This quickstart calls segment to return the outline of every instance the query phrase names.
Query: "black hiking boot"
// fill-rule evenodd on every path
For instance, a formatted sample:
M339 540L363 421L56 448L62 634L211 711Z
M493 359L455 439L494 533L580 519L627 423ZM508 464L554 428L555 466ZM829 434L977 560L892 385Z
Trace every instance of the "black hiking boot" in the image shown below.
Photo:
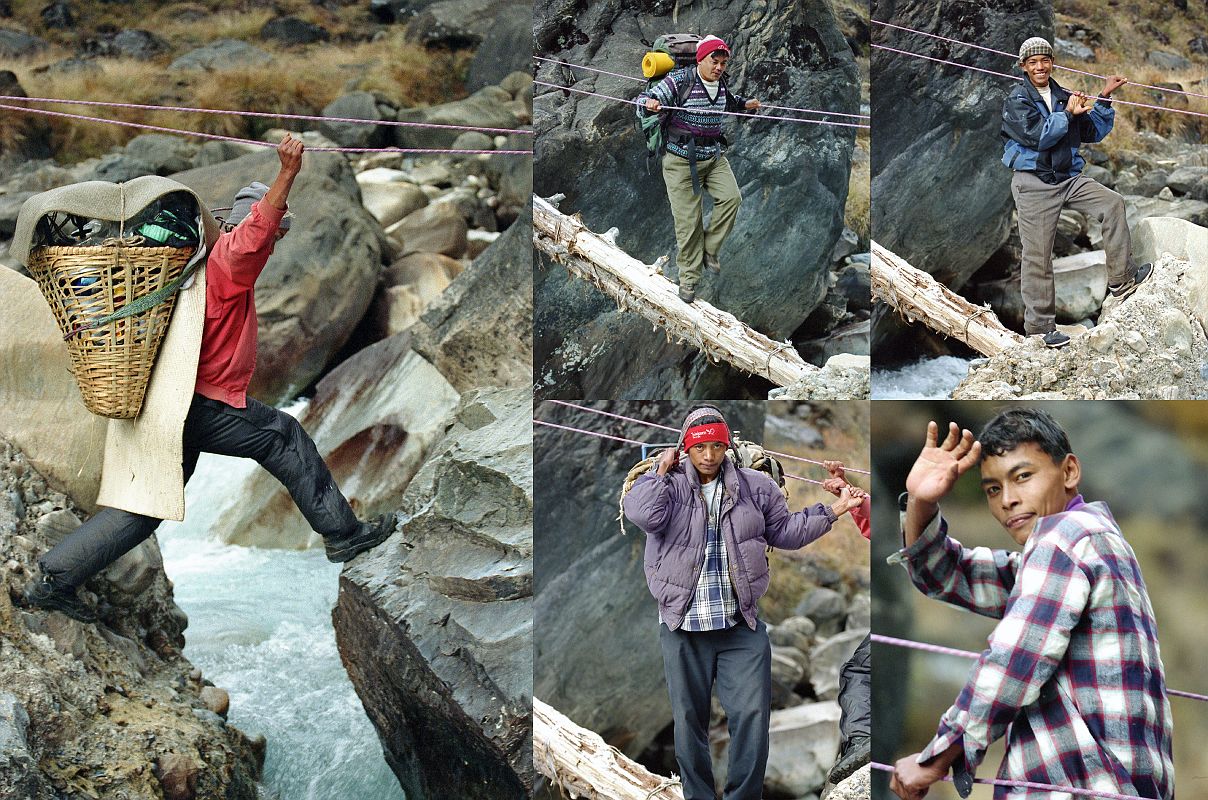
M1054 349L1063 347L1071 341L1070 337L1064 333L1058 330L1053 330L1048 333L1043 335L1043 341L1046 346Z
M78 621L89 624L97 622L98 616L78 596L76 588L58 584L52 576L43 575L40 579L32 580L26 587L23 593L23 601L30 607L51 611L59 611Z
M1128 278L1125 282L1117 286L1108 285L1108 289L1112 296L1118 299L1124 299L1131 295L1136 289L1141 284L1152 274L1153 267L1152 263L1148 262L1137 267L1132 276Z
M388 513L370 521L361 521L354 532L347 536L325 538L325 548L327 560L336 563L347 562L366 550L372 549L382 543L394 532L396 520L394 513Z
M839 758L828 773L827 782L836 785L849 777L862 767L870 762L870 736L858 735L848 740L841 753Z
M689 286L685 286L681 284L678 291L678 297L684 302L690 304L694 302L695 298L695 294L694 287Z

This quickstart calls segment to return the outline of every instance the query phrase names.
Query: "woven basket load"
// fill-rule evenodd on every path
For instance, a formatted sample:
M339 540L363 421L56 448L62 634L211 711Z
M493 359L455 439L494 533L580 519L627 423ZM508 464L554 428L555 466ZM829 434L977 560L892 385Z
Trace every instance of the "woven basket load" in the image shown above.
M71 369L87 407L94 414L111 418L134 418L140 411L153 366L175 306L176 293L144 310L97 326L97 322L177 280L194 252L191 248L131 246L138 240L113 238L98 246L42 246L31 250L27 265L52 310L68 346Z

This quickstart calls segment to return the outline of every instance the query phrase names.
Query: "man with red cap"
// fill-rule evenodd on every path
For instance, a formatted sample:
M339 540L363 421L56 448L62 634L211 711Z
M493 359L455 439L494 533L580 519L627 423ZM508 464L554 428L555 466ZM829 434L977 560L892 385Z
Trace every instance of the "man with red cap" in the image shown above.
M741 200L739 188L729 164L721 150L725 140L722 134L723 112L758 110L761 102L736 95L730 91L723 76L731 53L726 43L716 36L705 36L696 47L696 66L673 70L661 81L637 97L638 102L649 113L659 113L663 106L671 106L662 170L674 220L678 249L679 297L691 304L704 265L714 272L720 272L719 250L734 226ZM704 229L701 187L713 197L713 209L708 231Z
M861 503L846 486L832 505L817 504L791 514L778 485L765 473L737 466L726 454L735 445L720 410L706 405L691 410L683 425L679 446L663 451L656 469L639 478L623 499L624 515L647 534L644 563L648 587L658 602L661 646L673 714L675 748L685 800L713 800L715 795L708 735L710 699L715 682L731 734L725 800L760 800L768 755L771 694L771 651L766 625L758 619L757 601L769 588L767 546L797 550L825 534L839 517ZM680 463L680 449L687 453L688 465Z

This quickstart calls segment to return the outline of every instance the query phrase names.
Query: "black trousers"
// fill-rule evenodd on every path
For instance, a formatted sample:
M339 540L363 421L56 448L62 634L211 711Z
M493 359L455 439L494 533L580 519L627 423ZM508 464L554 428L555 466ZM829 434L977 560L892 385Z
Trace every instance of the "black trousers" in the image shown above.
M675 750L685 800L714 800L715 794L708 735L711 693L716 682L719 700L726 713L730 737L727 781L723 797L727 800L761 800L769 748L771 684L771 648L766 626L760 620L755 631L742 622L731 628L715 631L672 631L664 624L660 624L660 641L673 714Z
M853 654L841 669L838 701L841 708L840 733L843 746L855 736L871 737L871 670L870 637L866 635Z
M359 524L353 511L339 490L310 437L293 417L248 397L246 408L241 409L195 394L185 422L183 437L183 457L184 481L190 480L201 452L254 459L283 484L312 528L325 537L351 534ZM151 535L162 520L111 508L103 508L38 560L42 571L66 587L80 586Z

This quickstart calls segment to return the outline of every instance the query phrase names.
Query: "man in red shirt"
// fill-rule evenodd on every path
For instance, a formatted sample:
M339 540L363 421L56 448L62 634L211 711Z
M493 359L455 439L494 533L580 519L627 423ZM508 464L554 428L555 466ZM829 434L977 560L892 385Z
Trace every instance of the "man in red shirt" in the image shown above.
M281 168L271 186L255 183L238 193L224 233L217 240L206 262L206 307L195 392L184 426L184 481L192 475L201 452L255 459L283 484L312 528L324 538L327 559L341 563L383 542L395 530L393 513L369 522L358 521L307 433L293 417L245 395L255 367L257 332L254 285L278 241L288 232L287 197L302 166L303 143L287 135L277 148ZM78 587L150 536L162 520L113 508L103 508L39 559L42 576L25 589L25 600L32 606L61 611L82 622L96 622L96 615L77 595Z

